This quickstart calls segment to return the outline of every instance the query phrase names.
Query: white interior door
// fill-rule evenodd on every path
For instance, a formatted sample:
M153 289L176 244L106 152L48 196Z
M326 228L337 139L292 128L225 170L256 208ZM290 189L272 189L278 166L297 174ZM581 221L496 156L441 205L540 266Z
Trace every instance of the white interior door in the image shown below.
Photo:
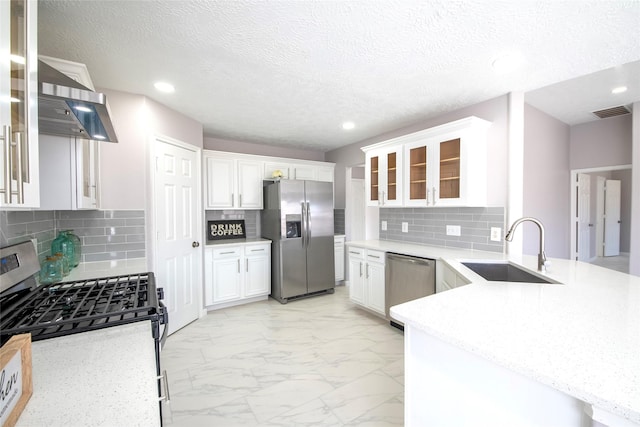
M605 207L604 203L605 195L605 186L606 178L602 176L597 176L596 195L596 219L595 223L596 225L595 229L596 235L596 256L600 257L604 256L604 223Z
M604 256L615 256L619 255L620 243L620 221L621 199L621 181L617 180L606 180L605 195L604 244Z
M578 188L577 192L578 196L577 211L577 230L578 228L577 238L578 260L583 261L589 261L591 256L590 253L590 176L586 174L578 174Z
M156 246L155 269L157 286L164 288L165 297L164 301L167 307L169 318L169 334L173 333L198 318L199 314L202 274L201 270L202 248L199 243L201 236L199 224L200 172L198 159L199 155L196 148L190 149L162 139L155 139L155 176L154 180L155 204Z

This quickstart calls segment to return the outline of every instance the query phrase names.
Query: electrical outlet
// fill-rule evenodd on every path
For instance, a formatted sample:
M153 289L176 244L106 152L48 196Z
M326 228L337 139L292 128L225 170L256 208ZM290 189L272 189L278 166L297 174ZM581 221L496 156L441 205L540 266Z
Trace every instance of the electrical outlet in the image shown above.
M501 228L499 227L491 227L491 231L490 238L491 241L501 241Z
M402 232L404 233L408 233L408 222L402 222Z
M381 229L382 231L386 231L387 229L387 221L382 221L381 224Z
M446 228L446 235L453 236L461 236L461 227L458 225L447 225Z

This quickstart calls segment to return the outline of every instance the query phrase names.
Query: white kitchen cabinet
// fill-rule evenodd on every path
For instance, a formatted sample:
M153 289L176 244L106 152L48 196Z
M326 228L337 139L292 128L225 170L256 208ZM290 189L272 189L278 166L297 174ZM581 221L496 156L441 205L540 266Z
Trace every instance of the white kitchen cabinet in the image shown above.
M436 283L436 293L445 291L471 283L468 279L459 274L450 266L444 261L437 261L437 264L439 264L439 268L437 268L439 279Z
M350 299L355 303L382 316L385 316L385 253L381 251L370 250L353 247L348 247Z
M271 276L270 242L259 241L234 244L209 245L205 250L205 303L210 309L214 309L247 303L261 299L266 299L270 292Z
M232 154L205 154L205 209L262 209L263 205L262 194L262 184L263 166L262 162L249 159L237 158Z
M268 159L264 161L264 179L272 179L274 171L279 170L282 174L281 179L309 180L330 182L334 182L334 165L323 162L308 161L308 163L304 163L291 159Z
M3 104L10 99L11 108L4 104L0 111L0 139L2 143L0 151L0 208L39 208L40 199L38 117L37 40L37 2L29 0L0 1L0 50L2 59L0 63L0 99Z
M451 206L487 206L487 168L486 133L491 123L473 116L463 119L362 148L366 155L366 171L367 203L371 206L395 206L418 207ZM391 197L393 191L390 185L395 178L397 200ZM396 164L395 177L391 175L393 160ZM394 150L399 150L392 161L389 156Z
M366 153L366 158L365 175L367 178L366 193L368 206L379 206L383 207L402 206L403 187L402 160L403 151L401 146L395 146L393 147L386 147Z
M40 208L44 210L66 210L99 209L98 184L99 179L98 166L99 158L97 141L47 135L40 135L41 144L40 151L40 177L41 199Z
M334 238L334 253L335 261L334 259L335 269L335 281L338 282L344 281L345 277L344 271L345 263L345 247L344 249L345 241L345 235L335 235Z

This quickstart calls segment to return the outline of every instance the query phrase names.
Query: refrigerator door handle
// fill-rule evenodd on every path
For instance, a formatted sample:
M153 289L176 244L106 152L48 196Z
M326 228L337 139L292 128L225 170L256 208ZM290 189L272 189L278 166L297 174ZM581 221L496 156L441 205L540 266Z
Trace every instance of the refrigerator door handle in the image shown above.
M306 212L307 210L306 221L307 241L307 247L309 246L311 238L311 230L310 205L308 201L306 203Z
M301 202L301 225L302 231L301 229L300 235L302 243L302 247L305 248L306 246L306 219L307 215L306 206L305 201Z

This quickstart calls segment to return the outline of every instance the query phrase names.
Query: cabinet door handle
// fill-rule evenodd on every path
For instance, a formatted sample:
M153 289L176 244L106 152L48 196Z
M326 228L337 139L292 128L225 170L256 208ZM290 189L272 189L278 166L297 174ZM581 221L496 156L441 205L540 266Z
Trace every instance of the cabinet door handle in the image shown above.
M221 252L220 255L231 254L235 253L233 252L235 251L227 251L225 252Z
M427 187L426 194L426 206L429 206L429 197L430 191Z
M349 253L353 254L360 255L360 253L355 251L349 251Z
M248 259L245 259L245 270L248 274L249 271L248 266Z
M16 178L17 186L18 204L24 204L24 190L23 167L23 152L22 137L20 132L15 132L15 141L11 144L15 146L16 154L17 171Z
M432 203L435 207L436 201L436 189L437 188L433 187L432 192L433 203Z
M240 270L240 259L238 259L237 262L237 269L238 275L241 271Z
M231 202L232 208L235 204L235 195L236 194L232 193L232 204Z
M6 204L11 204L11 184L12 176L11 172L12 168L11 161L11 143L10 139L11 131L11 127L8 125L3 125L2 137L4 145L4 165L5 169L4 180L4 199Z
M238 207L242 207L242 194L239 194L239 202Z
M264 248L260 249L251 249L251 252L260 252L264 251Z
M369 272L369 268L370 268L369 264L367 264L366 269L366 278L368 279L370 275Z
M362 266L363 266L362 262L358 263L360 264L360 277L364 276L363 275Z
M162 379L162 382L164 386L164 396L162 395L159 396L159 401L169 402L170 400L170 395L169 388L167 371L163 370L163 374L157 377L158 380Z

